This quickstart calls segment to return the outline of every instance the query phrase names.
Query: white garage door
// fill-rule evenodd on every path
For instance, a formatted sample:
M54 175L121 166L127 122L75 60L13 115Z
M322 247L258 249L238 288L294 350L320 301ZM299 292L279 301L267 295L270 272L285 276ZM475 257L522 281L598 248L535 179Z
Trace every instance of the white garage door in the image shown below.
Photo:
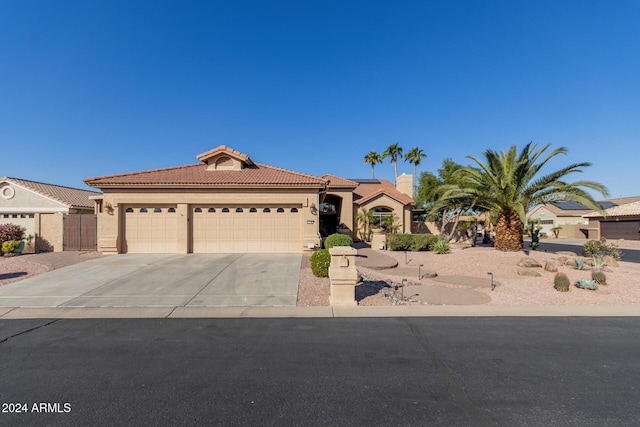
M128 253L178 253L178 248L177 242L178 234L178 217L176 211L175 206L130 206L125 209L124 219L124 243L123 252Z
M294 206L259 206L252 207L240 206L193 206L192 211L192 240L194 253L232 253L273 252L296 253L301 251L301 218L300 207Z
M35 215L32 213L21 213L17 214L13 213L14 214L0 214L0 224L11 224L18 225L26 229L25 234L25 238L29 235L35 235Z

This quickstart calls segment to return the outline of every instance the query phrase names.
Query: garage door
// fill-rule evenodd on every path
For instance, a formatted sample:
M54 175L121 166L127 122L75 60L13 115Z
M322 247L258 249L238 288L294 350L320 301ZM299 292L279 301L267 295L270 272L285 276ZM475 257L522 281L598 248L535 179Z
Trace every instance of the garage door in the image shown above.
M175 206L130 206L125 209L124 217L124 243L123 252L128 253L177 253L178 222Z
M300 206L193 206L192 211L192 240L194 253L227 253L250 252L273 252L296 253L301 251L301 221Z
M14 214L0 214L0 224L9 224L9 223L23 227L26 229L25 234L25 238L29 235L35 235L35 215L32 213L21 213L17 214L13 213Z
M630 220L626 221L600 221L601 235L609 239L640 240L640 220Z

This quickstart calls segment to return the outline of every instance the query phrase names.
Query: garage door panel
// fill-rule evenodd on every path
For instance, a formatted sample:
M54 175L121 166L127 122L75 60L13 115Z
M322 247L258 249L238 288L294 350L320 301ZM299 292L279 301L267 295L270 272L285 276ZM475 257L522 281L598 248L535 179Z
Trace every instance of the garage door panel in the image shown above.
M269 207L265 213L265 207L244 207L226 206L228 212L223 212L223 206L203 206L192 209L192 249L194 253L219 252L301 252L301 221L299 212L291 212L291 207L281 207L285 212L277 212L278 207ZM217 222L209 219L217 217Z
M601 221L600 225L601 235L611 240L616 239L636 240L640 240L640 220L628 220L626 221Z
M177 253L178 225L178 220L175 211L175 206L163 206L145 207L136 206L126 208L124 215L124 246L123 251L129 253ZM169 207L174 208L174 211L169 211ZM160 212L153 211L159 208Z

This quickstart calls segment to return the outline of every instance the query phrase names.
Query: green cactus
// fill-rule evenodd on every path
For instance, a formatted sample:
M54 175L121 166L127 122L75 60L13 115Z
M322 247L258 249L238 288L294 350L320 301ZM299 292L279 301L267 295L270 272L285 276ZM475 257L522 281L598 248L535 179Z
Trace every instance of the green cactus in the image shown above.
M564 273L560 272L558 273L557 273L554 279L554 288L558 291L562 292L566 292L569 291L570 286L570 282L568 277Z
M583 289L590 290L597 290L598 288L598 284L593 280L584 278L580 278L576 283L575 286Z
M597 283L599 285L607 285L606 280L606 276L604 272L600 271L593 271L591 275L593 281Z

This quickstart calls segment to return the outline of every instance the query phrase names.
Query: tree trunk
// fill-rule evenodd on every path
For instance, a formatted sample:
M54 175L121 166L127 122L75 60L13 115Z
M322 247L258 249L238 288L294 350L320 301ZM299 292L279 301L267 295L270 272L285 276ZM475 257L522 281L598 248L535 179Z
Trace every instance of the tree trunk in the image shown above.
M499 250L514 251L521 251L523 248L523 232L524 226L517 212L511 212L507 213L499 213L496 229L495 248Z
M372 179L375 179L375 176L374 165L372 162Z

